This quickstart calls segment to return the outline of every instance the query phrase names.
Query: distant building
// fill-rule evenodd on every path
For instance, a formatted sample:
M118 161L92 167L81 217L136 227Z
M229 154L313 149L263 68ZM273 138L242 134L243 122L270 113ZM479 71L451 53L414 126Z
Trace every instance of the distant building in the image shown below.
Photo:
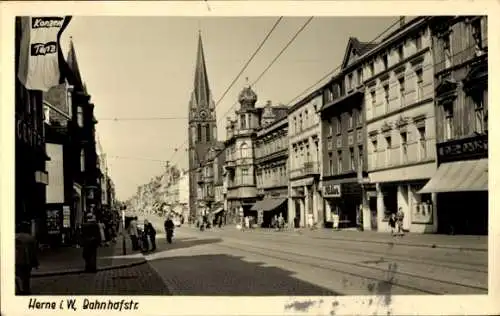
M273 217L282 215L286 220L288 217L288 207L287 203L288 197L288 120L287 118L288 106L273 106L269 100L262 112L261 119L261 128L257 131L255 147L255 155L257 194L260 199L252 206L252 210L257 211L257 224L266 227L270 226Z
M219 216L224 216L224 198L222 194L223 184L222 178L223 168L225 157L224 146L223 142L219 142L209 149L202 161L200 167L197 171L198 197L197 203L201 208L201 215L209 215L212 219L217 220Z
M324 220L323 211L323 204L320 189L320 174L322 159L322 150L320 142L320 116L318 112L322 106L322 93L320 88L293 105L290 109L288 115L288 121L289 175L290 181L288 207L288 222L293 225L296 219L300 227L308 227L317 223L321 224Z

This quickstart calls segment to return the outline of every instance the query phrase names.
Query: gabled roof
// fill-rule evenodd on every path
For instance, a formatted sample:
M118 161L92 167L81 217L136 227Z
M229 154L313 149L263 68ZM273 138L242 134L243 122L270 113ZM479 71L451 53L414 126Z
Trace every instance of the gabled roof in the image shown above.
M356 58L358 58L369 51L377 46L377 43L367 42L361 42L355 37L350 37L347 45L342 64L342 69L346 68L350 60L351 53L352 54L354 54Z

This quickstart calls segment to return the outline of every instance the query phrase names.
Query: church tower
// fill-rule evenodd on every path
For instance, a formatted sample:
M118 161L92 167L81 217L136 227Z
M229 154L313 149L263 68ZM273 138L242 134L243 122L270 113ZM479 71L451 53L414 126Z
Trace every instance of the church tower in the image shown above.
M189 132L189 183L190 215L196 215L197 206L197 192L196 169L204 158L209 149L217 143L217 129L215 107L209 86L202 40L200 32L198 41L197 57L194 78L194 88L192 92L189 107L188 120Z

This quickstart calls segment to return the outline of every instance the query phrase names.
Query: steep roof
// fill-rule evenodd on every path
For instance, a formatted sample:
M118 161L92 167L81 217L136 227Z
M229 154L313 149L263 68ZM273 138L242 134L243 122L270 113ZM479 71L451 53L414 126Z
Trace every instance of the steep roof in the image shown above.
M351 61L358 58L377 46L377 43L369 42L363 42L359 41L356 37L350 37L347 45L342 64L342 69L344 69L349 63Z
M192 102L196 103L196 107L209 107L213 106L213 101L212 101L207 72L204 53L202 38L200 32L198 42L197 57L195 69L194 84L194 88L192 98Z
M70 41L70 47L67 58L67 63L69 67L73 74L73 78L75 82L71 84L75 85L77 89L83 91L84 87L83 81L81 77L81 74L78 63L74 46L73 40L71 38Z

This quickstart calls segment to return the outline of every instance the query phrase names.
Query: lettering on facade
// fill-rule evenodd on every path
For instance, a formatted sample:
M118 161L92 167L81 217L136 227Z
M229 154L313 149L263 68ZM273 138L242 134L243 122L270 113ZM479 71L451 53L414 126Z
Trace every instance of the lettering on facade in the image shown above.
M32 19L32 27L33 29L40 28L50 28L55 27L59 28L63 26L64 18L60 17L35 17L33 18Z
M481 138L474 138L468 139L443 144L439 144L438 153L440 160L451 160L454 158L465 158L471 156L487 156L488 150L488 145L487 138L479 139Z
M340 184L327 184L326 186L325 184L323 190L325 198L326 197L340 197L341 195L341 189Z

